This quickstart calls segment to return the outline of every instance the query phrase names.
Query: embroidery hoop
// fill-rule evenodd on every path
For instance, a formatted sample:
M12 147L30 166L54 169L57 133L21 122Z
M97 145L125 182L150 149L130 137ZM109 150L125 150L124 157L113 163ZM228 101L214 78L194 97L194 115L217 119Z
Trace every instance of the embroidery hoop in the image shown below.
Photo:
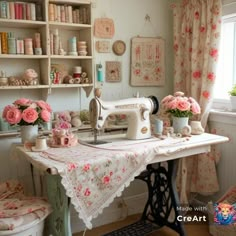
M126 50L126 46L125 42L121 40L118 40L114 42L112 48L113 52L117 55L119 56L123 55Z

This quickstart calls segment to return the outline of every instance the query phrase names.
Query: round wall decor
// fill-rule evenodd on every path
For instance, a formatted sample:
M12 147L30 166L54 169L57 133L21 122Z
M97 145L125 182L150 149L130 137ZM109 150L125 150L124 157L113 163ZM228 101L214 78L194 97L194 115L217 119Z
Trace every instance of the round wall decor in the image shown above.
M114 42L112 48L112 49L115 54L120 56L123 55L126 49L126 45L124 41L120 40L118 40Z

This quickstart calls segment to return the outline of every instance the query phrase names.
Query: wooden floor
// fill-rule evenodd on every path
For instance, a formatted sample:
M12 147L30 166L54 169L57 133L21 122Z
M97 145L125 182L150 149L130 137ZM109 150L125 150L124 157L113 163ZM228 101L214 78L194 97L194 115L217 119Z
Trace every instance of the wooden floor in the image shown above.
M86 231L85 236L100 236L106 233L110 232L114 230L130 224L140 219L140 215L133 215L128 217L125 220L106 225ZM184 226L187 232L187 235L192 236L211 236L208 231L208 224L188 224ZM150 236L177 236L179 235L175 232L166 227L163 227L163 228L149 235ZM79 233L73 234L73 236L83 236L83 231Z

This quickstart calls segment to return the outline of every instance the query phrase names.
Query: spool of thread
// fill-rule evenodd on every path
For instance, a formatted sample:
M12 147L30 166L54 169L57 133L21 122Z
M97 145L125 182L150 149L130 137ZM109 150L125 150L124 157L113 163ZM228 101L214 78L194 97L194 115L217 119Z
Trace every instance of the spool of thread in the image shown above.
M73 68L73 78L80 78L81 77L82 69L80 66L77 66Z
M58 29L56 29L53 35L53 52L56 56L57 55L59 54L59 45L60 37L59 39Z
M41 137L37 137L36 140L35 149L38 150L46 150L47 148L47 141L46 137L42 136Z
M97 66L97 78L98 82L103 82L103 78L102 65L100 64L98 65Z
M8 53L11 54L16 54L16 40L14 36L14 33L10 32L8 34Z
M25 54L28 55L33 55L33 39L31 38L25 38L24 41Z
M73 37L69 39L69 55L78 55L77 52L76 37Z
M34 42L35 48L41 48L41 42L40 37L40 33L35 33L34 38Z
M16 42L17 54L24 54L24 41L21 39L17 39Z

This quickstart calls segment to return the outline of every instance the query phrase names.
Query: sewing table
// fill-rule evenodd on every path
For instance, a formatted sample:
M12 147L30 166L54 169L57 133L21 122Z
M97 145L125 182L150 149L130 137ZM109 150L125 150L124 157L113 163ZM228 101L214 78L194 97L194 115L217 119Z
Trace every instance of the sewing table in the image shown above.
M130 235L143 236L160 227L167 226L178 232L182 236L186 235L182 222L177 221L179 200L175 184L175 179L178 161L181 158L197 154L209 152L212 145L227 142L229 138L221 136L205 133L200 135L195 135L185 138L173 138L169 137L163 140L154 137L144 140L136 140L134 141L125 139L124 134L113 137L107 136L102 137L110 142L106 144L95 146L88 145L82 141L76 147L62 148L50 148L42 152L35 152L27 151L21 146L16 146L15 151L16 155L21 158L25 158L35 167L41 170L45 171L48 198L53 208L53 213L48 217L49 229L47 235L60 236L71 236L69 204L73 204L80 217L88 228L92 228L91 220L96 217L103 212L101 211L113 201L115 197L120 196L125 187L129 186L130 182L137 178L146 182L148 189L148 199L146 204L140 221L123 229L106 234L106 236L125 235ZM170 218L174 211L174 218Z

